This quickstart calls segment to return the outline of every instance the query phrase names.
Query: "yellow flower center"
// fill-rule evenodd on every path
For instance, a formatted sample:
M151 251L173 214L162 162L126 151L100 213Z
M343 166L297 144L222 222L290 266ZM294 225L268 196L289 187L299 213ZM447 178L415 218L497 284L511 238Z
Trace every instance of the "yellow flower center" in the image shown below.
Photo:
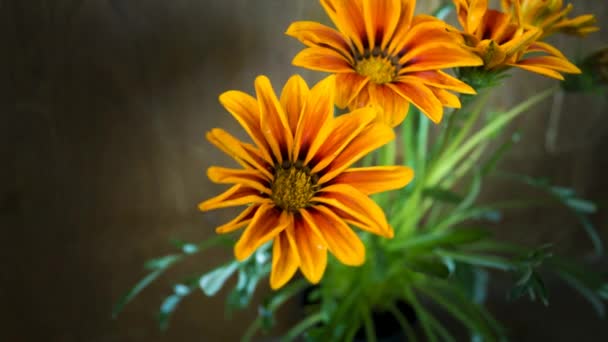
M355 68L358 74L369 77L371 81L378 84L382 84L392 82L397 74L397 70L395 66L391 61L384 57L380 56L373 56L363 59L357 61Z
M274 178L271 187L272 193L271 198L275 204L284 210L292 211L296 211L301 208L308 206L316 191L318 178L315 174L311 174L309 168L304 166L299 161L295 163L285 162L279 166L275 167Z

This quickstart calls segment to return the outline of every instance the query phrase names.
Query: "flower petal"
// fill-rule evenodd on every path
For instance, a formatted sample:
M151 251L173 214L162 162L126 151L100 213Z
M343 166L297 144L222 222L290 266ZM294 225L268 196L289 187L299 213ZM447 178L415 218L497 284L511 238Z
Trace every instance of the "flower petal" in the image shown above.
M446 90L433 87L429 87L429 88L444 107L455 108L461 108L461 103L459 98L455 95Z
M363 13L365 28L367 35L367 40L370 47L380 46L381 48L385 47L392 35L397 25L400 15L401 5L400 0L363 0Z
M246 168L260 170L268 179L272 179L272 175L267 169L267 163L260 155L259 149L256 148L249 144L245 144L227 132L222 129L214 128L206 134L206 138L214 145L231 157L241 165Z
M334 50L333 49L318 47L311 47L302 50L295 56L292 62L293 65L314 70L335 73L353 72L353 68L347 59Z
M443 107L441 103L429 88L423 84L416 78L406 76L400 78L398 82L393 83L388 85L396 92L419 108L429 119L435 123L440 123L443 115Z
M476 91L470 86L456 78L440 70L431 70L427 71L423 71L410 73L407 74L408 77L414 77L420 79L421 82L427 85L432 86L437 88L446 89L466 94L476 94Z
M285 110L288 120L291 132L296 132L297 124L303 107L306 100L309 95L309 87L300 75L292 75L289 79L282 90L280 100L281 105Z
M300 210L300 214L310 227L316 227L316 229L322 236L330 252L342 263L347 265L356 266L363 264L365 260L365 247L359 238L345 222L334 214L331 210L322 206L317 206L304 210Z
M235 256L238 261L242 261L246 259L258 248L272 239L285 229L292 224L291 214L284 211L280 211L271 203L263 203L255 213L249 225L245 230L236 244L234 248Z
M411 29L402 32L400 36L396 36L391 43L388 51L390 55L403 57L412 51L418 50L430 44L444 43L447 44L458 45L462 43L463 39L456 29L451 27L445 22L432 17L428 19L420 20L420 16L416 16L417 23L412 25ZM406 58L410 58L408 55Z
M329 133L327 129L333 119L335 92L335 76L332 75L327 77L318 83L312 88L305 104L296 129L295 136L294 159L303 159L310 155L314 155L315 151L325 140L327 134Z
M286 158L291 154L291 150L293 143L293 135L289 127L288 121L283 109L280 104L276 96L269 79L265 76L258 76L255 81L255 86L256 94L258 99L260 115L260 124L261 130L278 163L282 163L284 158Z
M388 86L384 84L368 84L368 90L370 94L370 104L377 105L383 110L383 114L384 122L391 127L395 127L401 123L405 118L409 109L409 102L404 98Z
M317 173L321 171L331 163L357 135L371 123L376 117L376 111L372 108L361 108L352 112L340 116L327 125L329 132L325 140L316 140L322 143L316 153L312 158L311 165L314 165L311 171L313 173Z
M220 234L224 234L232 232L241 228L246 225L250 223L255 213L258 209L260 205L256 204L248 207L240 214L234 219L216 228L216 233Z
M565 59L566 58L563 54L563 53L553 46L545 42L536 41L527 48L525 52L526 54L528 53L543 52L547 53L552 56L564 58Z
M372 122L347 144L339 155L337 155L325 170L318 183L321 184L331 180L354 163L370 152L394 139L395 135L393 129L384 123Z
M212 166L208 169L207 174L210 180L215 183L226 184L241 184L259 191L263 193L270 194L271 192L268 184L271 180L264 177L264 176L260 171L251 169L235 169Z
M260 115L257 100L251 96L241 91L227 91L220 95L219 100L222 105L226 108L241 125L253 140L260 148L260 152L262 156L268 163L272 163L271 157L268 153L268 146L260 128Z
M394 31L391 37L387 38L390 40L387 45L383 40L383 47L388 49L389 54L393 55L395 51L399 48L399 45L412 29L411 26L414 14L415 7L416 1L401 0L401 7L400 14L399 18L397 22L397 26Z
M321 3L329 17L334 23L340 32L347 36L357 48L361 54L364 49L363 43L361 38L365 36L365 31L361 5L359 1L343 1L321 0Z
M357 189L367 195L401 188L407 185L414 177L414 173L411 168L403 166L377 166L373 167L352 168L345 171L332 180L332 184L347 184Z
M206 211L219 208L244 205L248 204L268 202L268 199L260 196L260 192L258 190L238 184L217 196L200 203L198 207L202 211Z
M295 227L294 231L295 235L295 241L298 248L298 254L300 258L300 267L303 274L311 283L315 284L319 282L323 275L327 264L327 248L326 243L323 239L322 236L317 227L311 225L301 217L295 218Z
M517 64L508 64L511 66L515 67L542 75L559 80L564 80L564 77L558 72L554 70L538 66L527 65Z
M294 241L293 227L290 227L280 233L274 238L273 247L272 269L270 277L270 282L272 290L277 290L287 283L292 278L296 271L300 262L297 251L297 247Z
M482 59L476 54L469 50L457 45L449 43L430 43L421 46L407 53L400 59L400 63L404 66L400 69L399 74L402 75L418 71L422 71L467 66L478 66L483 64Z
M299 40L308 47L321 47L334 49L350 62L354 62L350 48L344 35L331 28L316 22L308 21L299 21L291 24L285 33Z
M520 66L525 65L543 67L554 70L567 73L571 73L576 74L581 73L581 70L573 64L567 60L563 58L551 56L542 56L536 57L527 58L516 63Z
M350 105L354 98L358 96L358 95L364 87L369 81L369 77L364 77L354 72L349 73L340 73L336 75L336 98L335 102L338 107L343 109Z
M374 201L357 189L350 185L344 184L334 184L323 188L319 191L317 196L313 197L312 201L323 203L333 208L337 215L364 230L389 238L393 237L394 233L387 221L383 211Z

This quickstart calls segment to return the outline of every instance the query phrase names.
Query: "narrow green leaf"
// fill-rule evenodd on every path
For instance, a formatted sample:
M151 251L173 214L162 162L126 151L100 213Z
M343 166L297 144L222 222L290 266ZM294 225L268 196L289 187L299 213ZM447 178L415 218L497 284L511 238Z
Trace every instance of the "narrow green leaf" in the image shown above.
M436 184L463 158L480 143L487 139L497 131L519 115L527 110L531 107L539 103L559 89L556 87L537 94L529 98L502 115L498 116L486 125L480 130L467 139L461 146L459 142L461 134L453 141L450 147L450 151L445 153L446 157L439 160L440 168L435 168L433 173L428 176L427 185L432 186ZM455 146L453 151L451 151L452 146Z
M160 329L164 331L168 328L169 320L171 315L177 307L183 297L176 294L172 294L165 299L161 305L160 312L158 317Z
M428 341L433 342L437 341L437 337L434 333L433 328L428 320L432 319L432 314L426 310L423 307L410 287L404 287L404 297L407 302L412 305L417 315L420 319L420 323Z
M418 253L423 251L446 246L470 244L482 240L489 238L491 234L487 229L473 228L453 228L455 229L435 232L431 232L415 236L407 240L395 241L396 242L387 246L390 251L402 250L409 253Z
M498 164L504 157L508 151L510 151L514 144L520 140L520 134L516 132L511 137L511 138L506 141L492 153L490 158L485 162L481 168L481 176L484 177L489 174L495 170Z
M477 266L499 269L505 271L515 268L515 265L510 261L504 258L495 256L487 255L478 255L461 252L449 251L440 249L435 251L437 255L449 257L455 260Z
M470 208L473 204L479 194L481 187L481 175L479 169L475 169L468 194L458 206L453 211L459 211Z
M114 307L112 313L112 317L116 318L119 313L121 312L125 305L131 301L135 297L144 289L149 285L163 273L166 269L157 269L147 275L142 279L121 298Z
M289 330L284 336L283 341L287 342L292 341L303 333L308 329L321 322L327 319L323 313L319 312L305 318Z
M144 267L144 268L149 270L166 269L182 258L182 255L174 254L173 254L161 257L149 260L150 261L145 262Z
M441 260L433 259L427 257L425 258L421 258L411 259L406 261L406 267L415 272L424 274L433 277L443 278L447 278L451 273L450 269Z
M450 2L444 4L440 6L433 12L433 16L439 19L444 20L445 20L454 9L454 5Z
M222 266L221 266L206 274L201 277L199 281L199 286L207 296L212 296L216 294L222 287L228 278L236 271L238 267L238 263L234 261Z
M591 304L597 313L601 318L605 318L605 307L600 296L599 296L592 290L588 287L580 280L576 278L570 274L563 272L559 272L558 275L560 275L566 282L568 284L586 298Z
M423 194L425 197L429 197L434 200L444 202L450 204L457 204L463 201L463 197L462 196L450 190L436 187L432 188L427 188L423 190Z
M595 204L589 201L583 200L584 199L572 198L568 198L565 202L565 204L575 211L580 213L591 214L596 212L597 208Z
M401 312L393 302L389 307L389 310L393 315L401 327L401 328L406 335L408 342L417 342L418 340L414 331L412 327L409 323L407 319Z

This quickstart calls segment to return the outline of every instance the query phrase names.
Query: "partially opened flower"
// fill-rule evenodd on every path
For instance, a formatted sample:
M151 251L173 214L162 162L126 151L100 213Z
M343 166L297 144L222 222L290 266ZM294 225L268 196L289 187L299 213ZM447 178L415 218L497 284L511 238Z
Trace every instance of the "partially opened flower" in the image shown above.
M568 4L565 8L563 5L563 0L501 0L503 9L506 12L515 14L523 24L528 24L540 28L543 32L542 36L543 38L557 32L581 36L585 36L600 29L596 25L596 18L590 14L581 15L574 18L568 18L567 15L571 12L573 8L572 4Z
M483 58L485 70L500 70L509 67L516 67L557 79L563 80L561 73L580 73L579 69L573 64L556 48L549 44L538 40L542 35L542 29L529 25L520 23L515 15L488 9L488 0L454 0L459 21L464 30L464 35L468 45L475 48L477 53Z
M279 101L267 77L261 76L255 80L256 98L239 91L228 91L220 96L220 101L242 126L253 140L253 144L244 143L223 130L216 128L207 134L208 140L237 161L243 169L209 167L208 175L212 182L234 184L229 190L200 204L200 210L246 205L247 207L238 217L216 229L221 235L246 227L235 247L235 255L238 260L245 260L259 247L272 240L273 256L270 282L273 289L279 288L292 278L298 267L310 282L318 283L327 265L327 250L334 254L338 260L347 265L359 265L364 262L365 249L358 236L349 225L389 238L394 236L382 210L368 195L405 186L413 177L412 169L401 166L390 166L355 168L350 167L368 153L394 139L393 129L376 119L376 110L366 107L334 118L335 77L329 77L310 89L300 76L292 76L284 87Z
M322 5L338 30L310 21L294 22L285 33L298 39L308 47L295 56L292 64L310 69L334 73L337 78L337 94L336 103L338 107L354 109L370 104L380 105L385 111L389 126L395 126L402 122L411 102L436 123L441 121L444 107L460 107L460 101L451 91L469 94L476 93L471 87L440 70L446 68L481 65L482 61L472 52L464 46L462 37L443 21L427 16L413 16L416 0L321 0Z

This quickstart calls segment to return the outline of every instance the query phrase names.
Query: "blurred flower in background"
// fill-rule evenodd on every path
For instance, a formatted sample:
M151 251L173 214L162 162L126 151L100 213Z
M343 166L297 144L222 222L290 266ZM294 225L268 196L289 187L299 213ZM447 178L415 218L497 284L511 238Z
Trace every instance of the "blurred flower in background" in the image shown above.
M459 21L464 30L464 35L468 45L474 48L477 53L483 58L485 70L493 70L500 71L512 67L516 67L560 80L564 79L561 73L580 73L579 69L566 58L558 49L547 43L539 40L543 35L543 29L520 22L515 14L502 12L488 8L488 0L454 0Z
M596 19L594 15L590 14L581 15L574 18L568 18L567 15L573 10L573 5L569 4L564 7L563 0L501 0L502 4L503 10L516 16L521 24L534 26L542 30L542 38L543 38L558 32L574 35L585 36L591 33L600 30L596 25Z

